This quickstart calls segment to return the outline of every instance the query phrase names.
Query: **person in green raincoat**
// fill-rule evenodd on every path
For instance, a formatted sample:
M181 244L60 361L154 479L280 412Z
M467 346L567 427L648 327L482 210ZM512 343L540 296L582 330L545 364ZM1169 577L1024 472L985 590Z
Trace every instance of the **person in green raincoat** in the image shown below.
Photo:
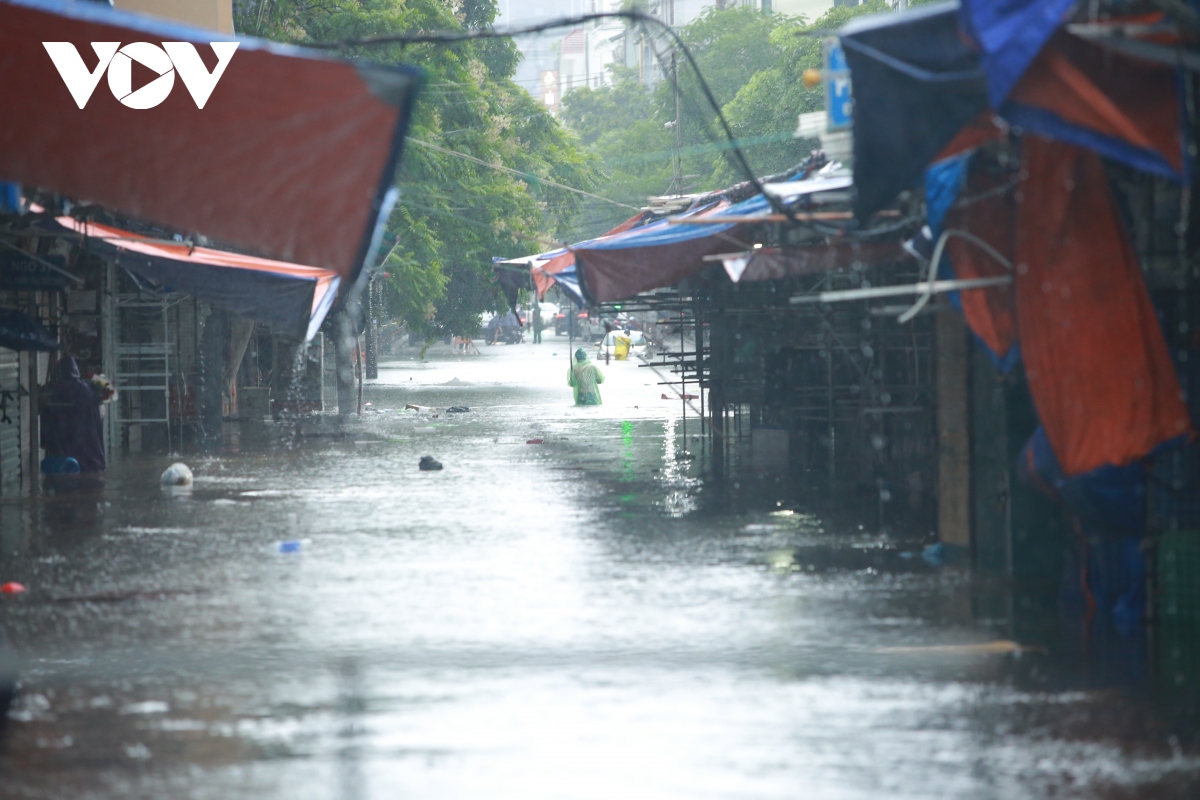
M568 385L573 388L576 406L598 405L602 403L598 387L605 380L603 375L596 365L590 362L585 351L581 348L575 351L574 362L571 366L568 376Z

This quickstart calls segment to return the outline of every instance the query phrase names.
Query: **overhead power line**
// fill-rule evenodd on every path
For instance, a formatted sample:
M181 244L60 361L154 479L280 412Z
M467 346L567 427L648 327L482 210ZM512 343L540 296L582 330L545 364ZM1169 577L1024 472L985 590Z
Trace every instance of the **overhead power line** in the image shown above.
M540 183L622 207L634 210L641 210L637 207L579 189L562 184L536 175L489 162L471 155L463 153L409 137L407 141L432 150L460 158L495 170L521 177L533 183Z
M386 34L378 36L344 39L327 42L308 43L308 46L321 49L339 49L389 44L447 44L482 39L510 38L559 28L579 26L590 22L611 19L622 19L659 28L669 37L684 56L695 75L706 100L715 113L724 135L729 144L728 150L747 179L767 201L775 212L795 222L799 222L791 211L777 198L765 192L762 183L750 166L743 151L737 146L735 137L721 108L690 50L676 31L664 21L640 11L619 11L592 13L560 18L532 25L513 28ZM617 203L601 197L607 202Z

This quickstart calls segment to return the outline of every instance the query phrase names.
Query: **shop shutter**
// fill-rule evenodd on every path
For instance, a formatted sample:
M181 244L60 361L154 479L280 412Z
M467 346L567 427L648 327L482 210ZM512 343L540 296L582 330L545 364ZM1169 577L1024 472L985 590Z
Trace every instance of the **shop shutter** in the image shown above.
M21 429L19 393L19 356L17 352L0 347L0 393L7 393L8 397L0 399L9 422L3 421L3 415L0 415L0 494L7 494L20 485L20 437Z

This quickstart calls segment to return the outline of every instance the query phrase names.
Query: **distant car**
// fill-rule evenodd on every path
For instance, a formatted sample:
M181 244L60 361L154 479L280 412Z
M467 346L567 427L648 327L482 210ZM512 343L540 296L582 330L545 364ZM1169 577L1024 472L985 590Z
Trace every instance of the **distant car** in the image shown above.
M617 337L626 337L630 339L629 358L634 359L645 355L649 342L641 331L631 330L614 330L605 335L596 346L597 355L598 359L603 359L607 356L615 355Z
M586 312L577 311L569 306L555 315L554 320L555 335L569 335L589 342L593 337L594 325Z

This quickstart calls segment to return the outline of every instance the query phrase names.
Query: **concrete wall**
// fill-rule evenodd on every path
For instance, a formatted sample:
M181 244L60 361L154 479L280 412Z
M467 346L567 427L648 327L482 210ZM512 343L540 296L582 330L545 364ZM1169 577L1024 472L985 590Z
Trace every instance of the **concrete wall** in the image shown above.
M147 14L193 25L229 34L234 33L233 26L232 0L114 0L114 7L124 10Z

